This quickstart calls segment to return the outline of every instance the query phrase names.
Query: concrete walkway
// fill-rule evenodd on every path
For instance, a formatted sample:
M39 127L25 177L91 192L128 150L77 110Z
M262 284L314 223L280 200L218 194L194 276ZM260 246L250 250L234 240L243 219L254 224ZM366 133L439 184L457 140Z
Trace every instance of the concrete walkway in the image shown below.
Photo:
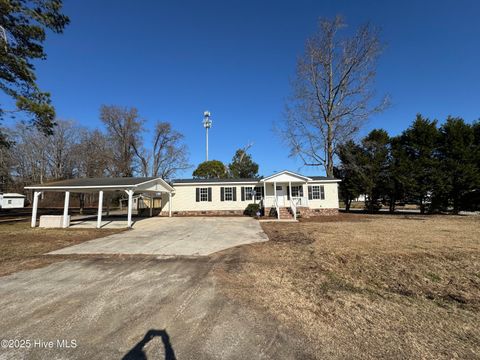
M138 254L168 256L205 256L235 246L269 240L256 219L245 217L153 217L136 222L133 229L103 238L93 240L52 252L51 254Z

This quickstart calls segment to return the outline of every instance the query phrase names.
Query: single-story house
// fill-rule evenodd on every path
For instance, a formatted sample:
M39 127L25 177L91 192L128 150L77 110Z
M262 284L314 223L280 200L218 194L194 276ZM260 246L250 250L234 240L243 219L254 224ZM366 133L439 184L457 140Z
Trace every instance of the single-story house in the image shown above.
M265 216L274 216L280 219L296 219L298 215L305 217L336 214L339 208L338 191L338 184L340 180L334 178L321 176L306 176L289 171L283 171L267 177L256 179L178 179L168 183L160 178L97 178L64 180L45 184L26 187L26 189L34 190L32 217L32 227L36 226L36 216L39 196L43 192L48 191L65 192L65 202L63 220L63 226L67 227L69 223L68 212L70 192L99 192L98 226L101 227L103 191L124 191L128 197L128 226L132 226L132 210L134 206L134 193L143 194L150 198L160 198L160 216L226 215L242 215L248 204L258 203Z
M25 195L24 195L17 193L2 193L4 194L0 194L0 208L4 209L17 208L22 208L24 207L25 199Z
M338 194L338 179L321 176L305 176L289 171L283 171L267 177L256 179L184 179L174 180L171 184L175 191L172 201L171 208L173 215L219 215L242 214L249 203L258 203L266 216L273 214L280 218L292 218L299 214L305 217L337 213L339 205ZM165 198L162 202L162 209L167 206L169 199Z

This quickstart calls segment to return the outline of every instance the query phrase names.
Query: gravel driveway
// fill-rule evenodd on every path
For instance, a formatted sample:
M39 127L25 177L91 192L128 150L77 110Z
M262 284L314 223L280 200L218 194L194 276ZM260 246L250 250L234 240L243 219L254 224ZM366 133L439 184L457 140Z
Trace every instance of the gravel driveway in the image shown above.
M0 278L0 333L2 339L28 340L30 345L24 349L0 348L0 359L237 359L282 359L307 358L303 352L302 339L290 329L284 328L259 310L239 305L234 300L225 298L219 290L214 274L215 266L222 260L222 256L190 259L161 260L143 256L115 256L108 258L89 258L81 260L73 258L39 269L21 272ZM41 348L45 346L52 344L53 348Z

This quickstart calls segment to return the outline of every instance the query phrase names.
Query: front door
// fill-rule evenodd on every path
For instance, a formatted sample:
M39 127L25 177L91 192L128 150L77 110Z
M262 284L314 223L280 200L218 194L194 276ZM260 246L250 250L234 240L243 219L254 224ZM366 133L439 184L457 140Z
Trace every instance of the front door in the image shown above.
M284 186L280 185L277 185L276 188L276 193L278 206L283 207L285 206L285 191Z

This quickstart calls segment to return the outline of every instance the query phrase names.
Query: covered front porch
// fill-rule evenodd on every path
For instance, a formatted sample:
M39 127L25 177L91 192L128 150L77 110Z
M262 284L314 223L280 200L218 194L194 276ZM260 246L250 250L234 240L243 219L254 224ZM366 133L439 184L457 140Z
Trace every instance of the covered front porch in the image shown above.
M172 194L175 190L166 182L160 178L86 178L82 179L73 179L26 187L26 189L34 190L33 199L31 227L37 227L37 213L40 195L45 192L64 192L64 207L62 216L51 216L49 219L41 217L44 223L50 222L51 227L61 227L66 228L70 226L69 205L71 193L98 193L98 211L96 221L96 227L101 228L104 224L102 220L104 210L103 205L104 192L124 192L127 197L127 212L126 227L132 227L133 223L132 217L134 205L134 193L143 194L144 197L151 199L150 217L152 214L154 199L165 196L168 196L168 211L169 217L171 217L172 201Z
M284 171L261 180L264 188L264 196L261 203L262 207L268 211L271 209L275 210L277 218L280 219L282 213L286 215L288 211L296 221L297 213L297 208L302 207L308 207L308 200L306 184L311 179L288 171Z

